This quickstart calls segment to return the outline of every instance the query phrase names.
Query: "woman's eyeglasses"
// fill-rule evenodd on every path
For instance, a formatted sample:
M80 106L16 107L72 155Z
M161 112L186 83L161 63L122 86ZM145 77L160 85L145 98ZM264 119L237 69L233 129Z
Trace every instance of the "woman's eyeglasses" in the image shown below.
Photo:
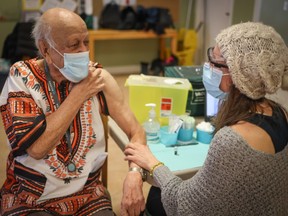
M220 68L228 68L228 66L226 64L218 63L217 60L220 61L224 61L224 59L215 59L214 56L213 51L214 47L210 47L209 49L208 47L207 54L209 62L213 64L215 67Z

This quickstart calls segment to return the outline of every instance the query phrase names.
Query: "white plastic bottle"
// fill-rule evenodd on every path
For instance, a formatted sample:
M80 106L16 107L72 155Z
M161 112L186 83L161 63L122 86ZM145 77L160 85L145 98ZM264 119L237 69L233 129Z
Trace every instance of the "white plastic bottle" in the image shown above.
M148 143L158 143L160 139L159 138L160 124L157 119L155 110L156 104L152 103L151 103L144 105L151 108L151 110L149 112L149 116L148 118L143 124L144 129L146 133L146 138Z

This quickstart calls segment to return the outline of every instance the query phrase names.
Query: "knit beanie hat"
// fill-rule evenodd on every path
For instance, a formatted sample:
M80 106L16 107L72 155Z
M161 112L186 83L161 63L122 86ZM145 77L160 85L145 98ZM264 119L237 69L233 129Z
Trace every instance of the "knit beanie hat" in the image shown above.
M216 36L216 41L221 53L226 60L226 64L228 65L233 83L238 90L243 94L252 99L258 99L264 97L266 93L271 94L276 92L278 88L282 85L283 89L288 89L288 49L285 43L279 34L272 27L259 23L248 22L234 25L225 29Z

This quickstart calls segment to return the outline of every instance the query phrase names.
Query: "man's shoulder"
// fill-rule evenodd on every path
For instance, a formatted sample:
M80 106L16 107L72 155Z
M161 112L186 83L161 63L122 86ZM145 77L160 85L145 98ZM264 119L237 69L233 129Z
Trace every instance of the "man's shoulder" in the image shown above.
M38 71L38 68L36 59L31 59L27 60L23 60L15 62L11 67L10 71L10 75L13 76L21 76L25 77L29 75L30 77L31 75L31 71L33 74L33 71Z

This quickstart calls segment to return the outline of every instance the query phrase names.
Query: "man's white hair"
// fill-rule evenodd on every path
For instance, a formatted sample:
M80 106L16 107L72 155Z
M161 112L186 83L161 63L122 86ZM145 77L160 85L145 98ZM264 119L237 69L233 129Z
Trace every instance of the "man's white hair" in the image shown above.
M45 40L49 45L54 46L55 46L55 43L53 39L52 38L51 31L52 29L50 25L46 22L45 21L42 17L40 17L37 22L36 22L32 31L32 36L34 39L35 44L38 50L39 50L39 41L41 40ZM41 56L41 53L40 54Z

